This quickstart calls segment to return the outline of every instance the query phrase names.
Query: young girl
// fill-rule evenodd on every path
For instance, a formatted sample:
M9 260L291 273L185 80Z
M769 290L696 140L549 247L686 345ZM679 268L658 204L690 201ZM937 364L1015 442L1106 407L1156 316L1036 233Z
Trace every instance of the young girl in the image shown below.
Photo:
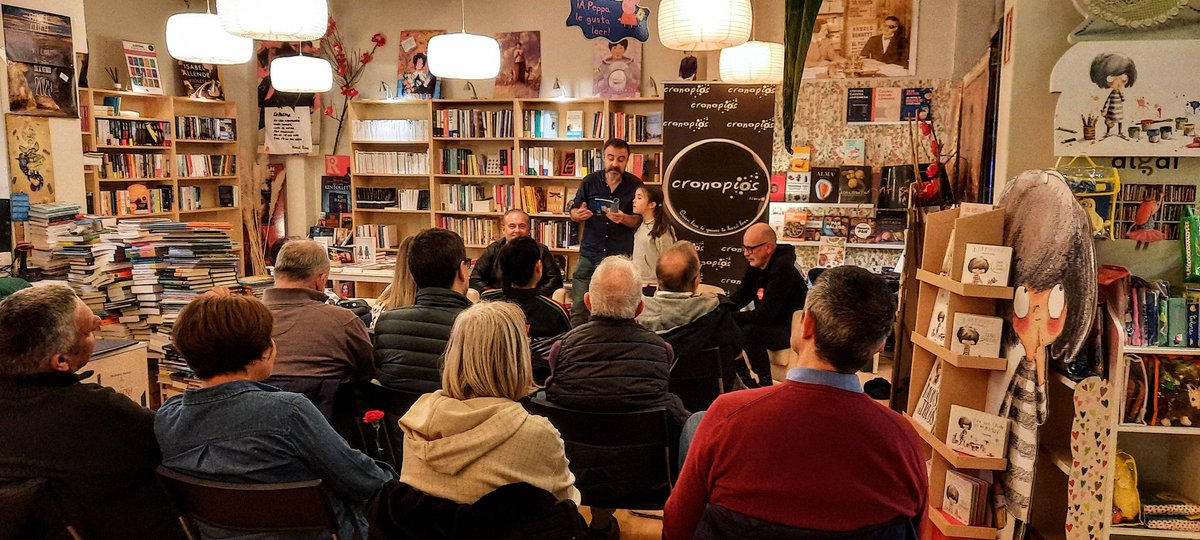
M660 253L676 242L675 233L667 218L662 191L656 187L643 185L637 189L633 204L633 212L643 217L642 223L635 233L632 260L640 272L643 283L657 284L656 267Z

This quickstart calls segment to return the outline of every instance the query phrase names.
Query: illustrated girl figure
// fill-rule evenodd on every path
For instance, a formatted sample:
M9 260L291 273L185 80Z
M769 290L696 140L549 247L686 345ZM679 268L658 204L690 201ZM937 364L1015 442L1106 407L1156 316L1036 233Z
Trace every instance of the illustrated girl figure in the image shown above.
M980 334L975 328L968 326L960 327L956 335L959 343L963 345L963 355L968 356L972 355L970 351L972 346L977 344L980 338Z
M966 445L967 436L972 427L972 423L970 419L966 417L959 417L958 422L957 422L960 429L959 433L956 436L956 444Z
M1091 80L1100 88L1107 88L1111 90L1100 112L1106 127L1104 138L1111 136L1115 125L1116 131L1115 135L1123 139L1127 139L1123 126L1123 107L1125 100L1123 89L1133 87L1137 77L1137 71L1133 61L1129 57L1122 54L1105 52L1096 56L1091 65L1090 72Z
M998 414L1013 420L1007 451L1008 468L997 483L1002 485L1001 501L1018 520L1028 522L1034 463L1038 445L1038 428L1047 418L1046 374L1048 361L1063 365L1072 361L1084 344L1095 314L1097 292L1094 251L1088 217L1076 201L1062 176L1058 172L1033 170L1021 173L1007 185L999 203L1005 211L1005 245L1013 247L1015 295L1011 306L1003 304L1001 315L1012 328L1004 334L1012 374Z
M933 336L939 341L943 340L945 336L944 334L943 325L947 314L943 311L938 311L936 319L937 323L933 331Z
M989 270L990 266L986 258L980 257L975 257L970 260L968 264L968 269L972 275L972 283L978 285L983 283L982 277Z

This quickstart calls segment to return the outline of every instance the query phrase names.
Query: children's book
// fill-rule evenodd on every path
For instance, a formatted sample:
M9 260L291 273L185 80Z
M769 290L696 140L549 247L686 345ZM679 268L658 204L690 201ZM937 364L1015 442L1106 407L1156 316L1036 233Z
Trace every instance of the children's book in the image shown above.
M989 458L1005 458L1005 446L1008 433L1009 419L957 405L951 405L946 442L951 449L971 456Z

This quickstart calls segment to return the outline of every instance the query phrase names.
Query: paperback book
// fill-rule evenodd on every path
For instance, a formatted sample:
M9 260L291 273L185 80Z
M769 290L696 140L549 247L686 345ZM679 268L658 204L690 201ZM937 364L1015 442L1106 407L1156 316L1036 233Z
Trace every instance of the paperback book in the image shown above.
M952 336L950 347L951 352L959 355L992 358L999 358L1003 320L998 317L957 312L954 316Z
M995 286L1008 286L1009 268L1012 256L1012 248L1007 246L997 246L978 244L966 244L963 269L961 275L961 282L969 284Z
M957 405L951 405L946 443L951 449L971 456L987 458L1003 458L1005 454L1005 445L1008 433L1009 419Z

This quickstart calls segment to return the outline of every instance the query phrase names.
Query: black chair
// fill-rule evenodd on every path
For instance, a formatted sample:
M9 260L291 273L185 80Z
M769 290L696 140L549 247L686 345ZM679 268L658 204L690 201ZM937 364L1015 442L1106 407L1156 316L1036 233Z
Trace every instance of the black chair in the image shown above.
M320 480L272 484L241 484L211 481L193 477L159 466L155 471L174 508L181 514L180 521L189 539L196 540L201 538L188 519L232 531L259 533L274 532L330 532L334 540L338 539L338 520L333 510L327 493Z
M364 431L363 439L368 442L362 451L374 459L387 462L399 473L403 459L403 445L404 435L398 424L399 420L424 393L393 389L374 383L361 386L363 411L376 409L386 413L377 436L368 425L359 424ZM377 445L368 441L376 440Z
M529 413L546 417L561 434L571 471L576 475L575 485L581 493L581 503L587 506L636 510L661 510L669 495L674 481L671 463L671 450L667 412L663 406L627 412L588 412L565 408L539 398L532 398L523 402Z
M49 539L65 539L80 540L82 528L75 522L83 520L72 512L67 512L60 498L51 487L51 481L43 478L31 479L0 479L0 540L17 540L30 538Z
M707 410L714 400L725 391L721 354L719 349L715 347L701 350L693 356L677 358L670 371L669 391L679 397L688 411L694 412Z

